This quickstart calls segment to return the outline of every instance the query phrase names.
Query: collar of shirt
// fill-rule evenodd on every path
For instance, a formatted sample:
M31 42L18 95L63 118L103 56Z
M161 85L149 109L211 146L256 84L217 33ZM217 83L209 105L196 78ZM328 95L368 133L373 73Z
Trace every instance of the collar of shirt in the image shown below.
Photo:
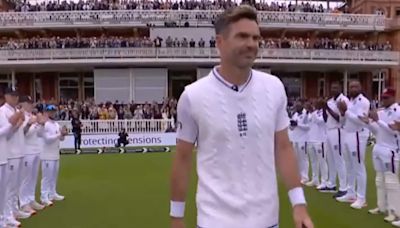
M249 76L247 80L244 84L240 85L235 85L227 81L219 74L218 70L219 66L215 66L212 71L214 76L222 83L226 86L238 92L240 91L241 92L249 83L252 77L252 71L251 71ZM236 87L237 89L234 88Z

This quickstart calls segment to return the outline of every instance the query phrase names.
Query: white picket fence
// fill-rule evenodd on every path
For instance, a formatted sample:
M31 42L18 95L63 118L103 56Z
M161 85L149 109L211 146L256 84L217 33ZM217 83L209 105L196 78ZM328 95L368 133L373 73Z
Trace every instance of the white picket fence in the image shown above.
M165 132L169 129L175 129L175 124L173 119L152 119L146 120L142 119L140 120L81 120L82 124L82 134L116 134L124 129L129 133L156 133ZM62 126L66 126L69 132L72 133L72 128L71 121L59 121L58 123Z

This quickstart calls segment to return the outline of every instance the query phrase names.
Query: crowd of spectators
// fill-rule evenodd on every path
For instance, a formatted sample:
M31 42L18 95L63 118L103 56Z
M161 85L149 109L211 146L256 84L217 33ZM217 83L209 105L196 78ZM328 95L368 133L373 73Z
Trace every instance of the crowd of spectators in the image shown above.
M236 1L216 0L212 1L210 0L198 1L194 0L178 1L164 1L154 0L150 1L146 0L145 1L131 0L112 1L104 0L89 0L85 1L81 0L77 2L63 0L65 1L46 1L34 3L28 1L17 3L13 10L18 12L41 11L61 11L94 10L176 10L219 10L228 8L237 5ZM337 9L326 9L321 5L311 4L308 2L300 2L296 5L295 1L291 2L257 2L244 0L240 3L251 4L257 9L261 11L269 11L314 12L320 13L327 12L337 12ZM345 8L342 12L346 12Z
M201 38L197 41L193 39L183 38L173 38L169 36L164 40L159 37L153 40L147 37L140 38L136 37L104 36L99 37L68 37L64 38L56 37L37 37L22 39L6 38L0 39L0 49L6 50L23 49L55 49L78 48L118 48L151 47L162 47L175 48L179 47L186 48L194 48L215 47L216 40L212 37L208 40ZM383 50L387 51L392 50L392 46L389 41L383 42L362 41L358 40L343 38L337 38L333 39L327 38L318 38L312 41L308 38L294 37L290 38L284 37L282 38L266 38L260 41L260 48L282 48L305 49L325 49L348 50Z
M125 104L118 101L113 102L97 103L92 99L87 99L83 102L72 100L61 100L57 103L58 107L57 120L71 120L73 111L78 113L80 119L85 120L108 120L133 119L137 120L144 119L171 119L176 120L176 114L177 100L173 98L165 98L161 104L154 101L152 102L146 102L143 104L139 104L132 101L132 102ZM56 103L53 101L41 101L36 104L36 108L41 112L47 103Z

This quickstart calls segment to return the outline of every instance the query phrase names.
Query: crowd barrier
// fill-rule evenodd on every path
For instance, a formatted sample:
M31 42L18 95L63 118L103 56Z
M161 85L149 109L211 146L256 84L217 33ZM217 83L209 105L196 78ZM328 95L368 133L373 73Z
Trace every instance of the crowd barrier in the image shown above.
M125 129L128 134L129 147L137 147L144 146L142 147L161 146L175 146L176 142L175 124L173 119L163 119L159 120L152 119L148 120L82 120L82 140L81 149L93 148L115 147L118 139L118 133ZM72 126L70 121L59 121L59 124L66 127L69 133L61 143L60 145L60 149L70 149L74 148L74 137L72 133Z

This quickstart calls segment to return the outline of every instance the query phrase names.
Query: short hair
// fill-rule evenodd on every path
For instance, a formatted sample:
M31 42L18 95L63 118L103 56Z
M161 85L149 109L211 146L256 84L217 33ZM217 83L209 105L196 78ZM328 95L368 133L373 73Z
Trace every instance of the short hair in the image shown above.
M232 24L242 19L248 19L254 21L258 24L257 13L257 11L252 7L248 5L241 5L239 6L230 8L224 11L218 18L214 24L216 35L220 34L224 31Z

